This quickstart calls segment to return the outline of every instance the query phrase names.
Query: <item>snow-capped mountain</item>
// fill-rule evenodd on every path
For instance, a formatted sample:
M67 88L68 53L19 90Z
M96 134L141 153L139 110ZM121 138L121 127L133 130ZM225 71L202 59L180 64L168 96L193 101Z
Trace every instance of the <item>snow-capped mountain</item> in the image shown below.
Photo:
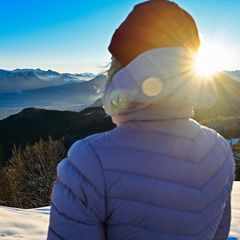
M74 74L70 74L66 73L64 74L69 76L69 74L72 78L72 76L76 77L80 79L89 80L94 79L92 78L96 77L96 75L92 73L83 73L77 74L79 73Z
M0 93L7 92L17 92L27 90L43 88L47 87L58 86L72 83L76 82L87 81L92 79L96 76L94 74L90 73L75 74L65 73L62 74L51 70L46 71L39 69L16 69L11 71L9 70L0 70Z
M68 83L57 85L53 85L52 81L50 86L32 89L27 89L19 91L15 91L7 92L0 92L0 119L6 117L10 115L18 112L27 107L36 107L50 109L79 111L88 106L94 103L97 99L101 97L102 93L101 91L107 79L106 75L97 75L94 79L87 81L80 80L74 81L69 81ZM28 80L32 82L32 85L36 78L32 73L27 73L30 79ZM60 76L58 79L62 78L62 81L64 81L65 76ZM28 77L23 77L27 81ZM37 78L37 83L39 83L39 78Z
M235 70L237 71L225 71L224 73L226 74L233 79L240 82L240 70Z

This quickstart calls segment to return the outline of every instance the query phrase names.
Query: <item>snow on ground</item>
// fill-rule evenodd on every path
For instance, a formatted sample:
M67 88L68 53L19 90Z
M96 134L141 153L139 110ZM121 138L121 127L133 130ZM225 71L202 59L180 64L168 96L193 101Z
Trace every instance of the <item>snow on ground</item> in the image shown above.
M46 240L48 226L50 207L35 209L25 210L21 209L11 208L0 206L0 240L14 240L18 239L33 240ZM232 220L230 236L232 237L236 237L240 240L240 182L235 182L234 184L232 198ZM234 238L228 238L231 239L236 239Z
M47 232L49 217L50 208L49 207L37 209L24 210L22 209L4 207L0 207L0 240L14 240L18 239L35 240L46 240L47 236Z
M227 142L232 145L237 145L239 141L239 138L233 138L231 139L227 139Z
M232 218L231 227L230 236L238 237L239 240L240 240L240 181L234 183L232 195Z

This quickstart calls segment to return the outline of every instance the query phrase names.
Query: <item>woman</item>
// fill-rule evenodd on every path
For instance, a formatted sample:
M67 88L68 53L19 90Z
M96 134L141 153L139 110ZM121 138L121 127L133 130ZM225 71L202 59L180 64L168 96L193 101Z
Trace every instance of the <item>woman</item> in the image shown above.
M214 97L202 91L200 95L201 82L193 71L194 56L200 45L198 31L194 21L190 15L174 3L163 0L152 0L137 5L113 35L109 50L114 58L109 73L109 80L104 91L103 101L105 110L117 125L114 130L94 135L78 141L71 147L66 158L58 166L58 176L53 189L50 223L48 235L49 240L62 239L73 240L77 239L88 240L160 240L227 239L230 223L230 197L234 174L234 162L231 150L224 138L212 130L202 126L191 118L193 114L193 106L211 106L214 102Z

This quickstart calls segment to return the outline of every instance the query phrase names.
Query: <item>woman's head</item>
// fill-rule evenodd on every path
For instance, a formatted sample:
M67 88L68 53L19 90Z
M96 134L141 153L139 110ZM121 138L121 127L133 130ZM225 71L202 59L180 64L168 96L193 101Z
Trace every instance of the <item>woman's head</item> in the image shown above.
M109 80L105 87L103 99L105 111L112 116L124 116L124 118L131 115L131 118L138 118L141 114L141 119L145 119L145 117L157 119L159 118L192 116L192 106L208 106L212 104L213 100L212 96L205 96L204 100L199 93L200 86L199 81L194 81L193 65L195 53L197 52L200 45L200 41L197 27L192 17L184 10L174 3L166 0L151 0L137 5L115 32L109 46L109 50L112 55L112 60L110 68L108 72Z
M197 27L191 15L174 3L166 0L153 0L141 3L135 6L133 10L115 32L113 35L111 42L109 46L109 50L112 55L110 67L107 73L110 81L112 79L113 75L130 62L141 53L153 48L166 47L183 47L188 48L194 51L198 50L200 43L198 31Z
M137 4L126 19L115 32L109 46L109 51L118 62L123 66L125 66L142 53L148 50L156 48L177 47L181 47L197 51L200 44L199 36L197 27L191 15L174 3L166 0L153 0Z

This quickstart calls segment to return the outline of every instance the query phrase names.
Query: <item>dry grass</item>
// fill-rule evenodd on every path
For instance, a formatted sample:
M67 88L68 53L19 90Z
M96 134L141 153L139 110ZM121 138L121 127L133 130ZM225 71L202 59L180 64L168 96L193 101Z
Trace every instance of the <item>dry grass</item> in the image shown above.
M238 144L232 146L233 151L236 164L236 175L235 179L236 181L240 181L240 142L239 140Z
M2 170L1 175L2 177L0 181L0 195L1 203L12 207L29 208L39 207L49 205L52 186L56 176L56 166L59 160L60 160L64 157L66 152L63 143L60 141L53 140L50 138L46 141L41 140L33 145L27 145L24 150L14 147L12 153L12 157L10 160L9 165Z

